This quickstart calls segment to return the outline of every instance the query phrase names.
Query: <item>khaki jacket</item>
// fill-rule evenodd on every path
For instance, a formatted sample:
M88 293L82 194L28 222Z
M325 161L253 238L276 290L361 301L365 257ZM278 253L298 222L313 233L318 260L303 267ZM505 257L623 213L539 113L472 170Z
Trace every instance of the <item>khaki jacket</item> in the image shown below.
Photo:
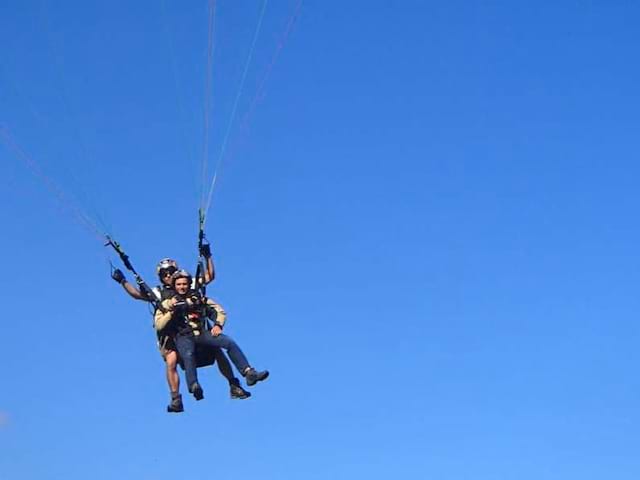
M173 314L173 307L171 304L171 299L166 299L161 304L162 308L157 309L154 315L154 327L158 332L164 329L168 324L172 318ZM206 304L216 311L217 315L214 322L218 325L224 326L226 319L226 313L220 305L209 298L206 298ZM190 306L193 303L187 298L187 302Z

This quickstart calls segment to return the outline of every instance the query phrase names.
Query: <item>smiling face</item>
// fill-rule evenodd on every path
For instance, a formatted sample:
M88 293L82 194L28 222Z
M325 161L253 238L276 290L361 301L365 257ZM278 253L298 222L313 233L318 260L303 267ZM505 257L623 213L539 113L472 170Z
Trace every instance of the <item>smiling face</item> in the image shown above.
M180 295L185 295L188 291L190 286L189 284L189 280L186 278L179 278L175 280L174 288L176 292Z

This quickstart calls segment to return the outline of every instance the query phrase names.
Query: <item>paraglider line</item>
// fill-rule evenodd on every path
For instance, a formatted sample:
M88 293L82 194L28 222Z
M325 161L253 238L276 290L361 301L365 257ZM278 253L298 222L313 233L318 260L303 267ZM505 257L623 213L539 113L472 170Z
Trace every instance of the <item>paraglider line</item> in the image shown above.
M201 171L202 179L201 183L202 187L201 195L200 208L204 207L206 183L208 151L209 143L209 121L211 106L212 74L213 55L215 46L214 41L214 23L216 8L215 0L209 0L209 7L208 36L207 61L207 66L205 86L204 111L204 128L203 153Z
M233 158L244 138L247 134L250 123L257 106L263 101L266 95L266 84L277 61L299 16L303 4L303 0L299 0L296 5L294 10L289 18L284 32L279 39L276 49L260 81L254 97L247 112L243 116L240 122L239 135L237 139L233 144L229 152L224 159L227 163Z
M9 149L14 151L19 158L23 160L33 173L43 181L47 187L58 199L76 219L80 224L84 226L99 239L102 241L106 236L86 214L73 203L56 183L44 173L35 160L22 148L18 145L9 132L4 126L0 126L0 135Z
M239 102L247 76L248 71L261 29L266 10L268 4L268 0L264 0L263 5L248 54L244 67L239 89L234 102L231 115L217 160L215 166L214 173L208 195L206 203L203 208L205 217L210 207L213 193L216 184L217 174L224 156L236 114Z

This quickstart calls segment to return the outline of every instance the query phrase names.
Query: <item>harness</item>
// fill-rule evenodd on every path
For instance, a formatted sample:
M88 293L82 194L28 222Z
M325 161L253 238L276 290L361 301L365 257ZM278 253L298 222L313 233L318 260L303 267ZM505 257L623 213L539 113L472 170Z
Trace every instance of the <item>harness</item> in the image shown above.
M206 303L206 297L201 296L197 290L191 290L184 295L179 297L184 297L184 305L178 316L174 314L176 318L172 319L177 325L179 333L183 333L187 326L194 335L200 335L202 331L208 327L208 319L211 310ZM191 300L191 304L187 302L187 299Z

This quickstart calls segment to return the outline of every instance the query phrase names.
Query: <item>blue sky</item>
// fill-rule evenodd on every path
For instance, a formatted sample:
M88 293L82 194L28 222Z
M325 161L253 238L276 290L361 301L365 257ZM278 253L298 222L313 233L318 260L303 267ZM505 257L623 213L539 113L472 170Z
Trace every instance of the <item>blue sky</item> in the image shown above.
M638 208L638 47L640 7L630 2L459 2L306 2L274 65L271 61L297 1L269 2L231 130L229 156L222 162L207 225L219 277L208 291L230 312L227 332L237 340L253 364L273 372L248 401L232 402L216 370L201 371L206 401L186 400L184 415L166 415L167 389L146 306L129 299L109 277L108 260L117 261L74 217L6 141L0 146L2 247L8 274L2 280L5 367L0 412L0 477L12 479L172 479L179 475L274 479L418 478L457 479L638 479L639 471L638 291L640 283ZM61 2L7 0L0 5L0 124L64 193L68 205L79 206L123 244L137 269L152 283L156 261L169 255L190 268L195 262L207 47L207 2ZM217 1L209 161L213 166L222 146L262 3ZM252 103L265 72L269 72L261 102Z

